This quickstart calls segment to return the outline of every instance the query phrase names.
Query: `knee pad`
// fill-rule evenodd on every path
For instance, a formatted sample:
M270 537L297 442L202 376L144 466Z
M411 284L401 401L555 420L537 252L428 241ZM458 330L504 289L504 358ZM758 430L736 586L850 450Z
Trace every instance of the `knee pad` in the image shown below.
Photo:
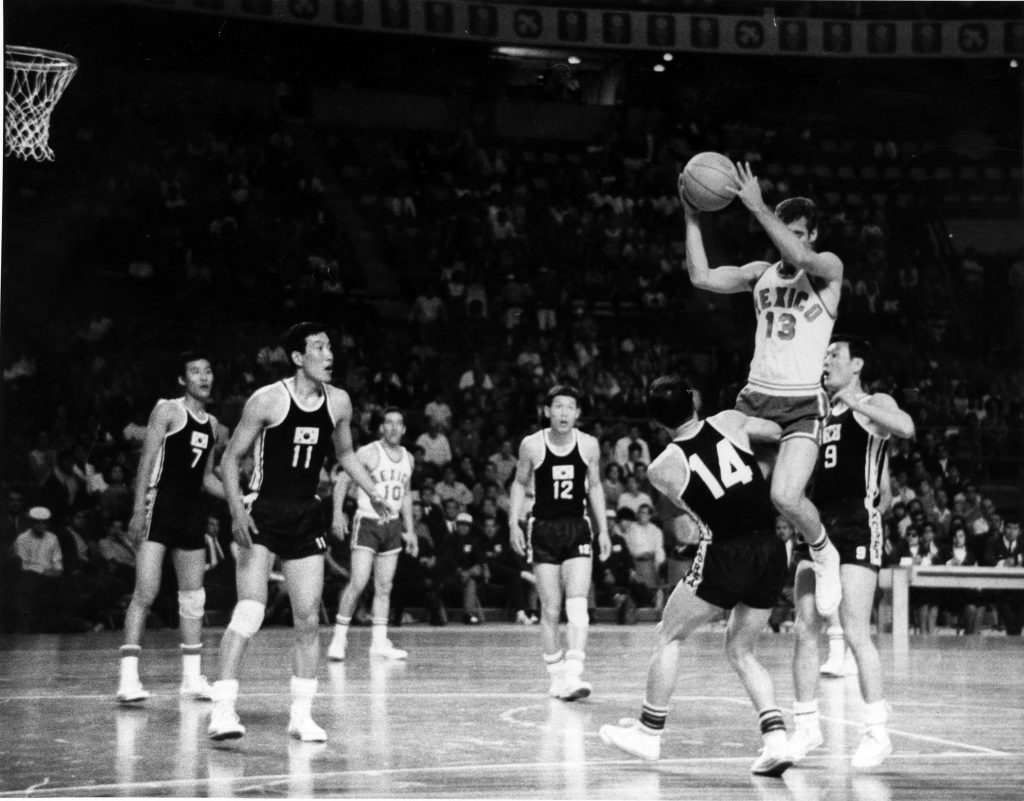
M202 619L205 611L205 590L201 588L197 590L181 591L178 592L179 616L183 619Z
M257 601L245 599L238 602L235 607L228 628L241 636L249 638L255 635L261 627L265 612L265 605Z
M576 626L587 626L589 622L588 610L586 597L574 597L566 599L565 604L567 621L569 625Z

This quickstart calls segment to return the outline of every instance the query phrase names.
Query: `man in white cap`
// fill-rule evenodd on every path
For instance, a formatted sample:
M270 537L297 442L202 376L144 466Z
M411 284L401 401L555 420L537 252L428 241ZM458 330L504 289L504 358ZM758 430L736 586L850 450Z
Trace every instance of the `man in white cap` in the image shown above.
M47 631L54 628L52 617L53 606L52 599L57 597L57 582L63 572L63 563L59 542L55 534L47 529L52 514L46 507L39 506L29 509L30 528L18 536L14 544L14 553L20 562L19 585L17 602L22 629L27 632Z
M461 588L464 623L475 626L485 620L478 593L478 586L484 579L484 560L482 550L473 530L473 516L466 512L459 512L455 518L455 533L446 539L443 546L444 554L442 572L449 587L457 580Z

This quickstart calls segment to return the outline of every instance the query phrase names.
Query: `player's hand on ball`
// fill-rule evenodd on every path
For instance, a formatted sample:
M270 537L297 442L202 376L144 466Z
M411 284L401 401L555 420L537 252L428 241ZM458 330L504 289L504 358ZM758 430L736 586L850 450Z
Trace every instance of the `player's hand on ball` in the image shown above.
M764 206L760 184L754 175L748 162L736 162L737 176L737 186L729 188L749 210L755 210Z

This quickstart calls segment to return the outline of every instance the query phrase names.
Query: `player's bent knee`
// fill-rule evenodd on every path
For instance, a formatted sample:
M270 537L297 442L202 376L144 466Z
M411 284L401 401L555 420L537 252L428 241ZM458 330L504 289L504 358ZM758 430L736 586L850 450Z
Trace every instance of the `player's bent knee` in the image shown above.
M205 612L205 604L206 596L204 588L194 590L178 591L179 615L182 619L193 620L202 619Z
M249 599L242 599L236 604L228 628L243 637L249 638L255 635L259 630L262 624L265 612L265 604Z
M293 625L295 629L306 633L318 630L319 626L319 611L317 607L311 610L297 610L293 609Z
M587 597L576 597L572 598L568 598L565 603L567 621L569 625L576 626L587 626L589 622L587 603Z

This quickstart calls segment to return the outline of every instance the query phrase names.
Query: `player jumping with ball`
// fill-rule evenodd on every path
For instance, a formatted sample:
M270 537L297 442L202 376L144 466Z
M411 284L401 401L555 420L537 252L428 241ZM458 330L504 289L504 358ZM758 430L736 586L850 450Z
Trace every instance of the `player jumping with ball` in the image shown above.
M721 266L710 270L700 230L699 213L686 196L681 175L678 192L685 212L687 269L694 287L718 293L752 292L757 320L755 348L747 383L737 398L736 409L746 414L778 423L784 429L771 482L771 499L779 511L792 522L809 546L817 576L815 598L819 612L826 617L837 610L841 599L838 554L824 530L817 510L805 493L817 459L821 426L829 405L820 384L821 368L839 306L843 269L842 261L832 252L815 252L818 210L812 200L796 197L781 201L773 212L764 202L759 185L748 164L738 163L735 185L726 189L740 199L761 225L781 255L779 262L754 261L741 266Z

